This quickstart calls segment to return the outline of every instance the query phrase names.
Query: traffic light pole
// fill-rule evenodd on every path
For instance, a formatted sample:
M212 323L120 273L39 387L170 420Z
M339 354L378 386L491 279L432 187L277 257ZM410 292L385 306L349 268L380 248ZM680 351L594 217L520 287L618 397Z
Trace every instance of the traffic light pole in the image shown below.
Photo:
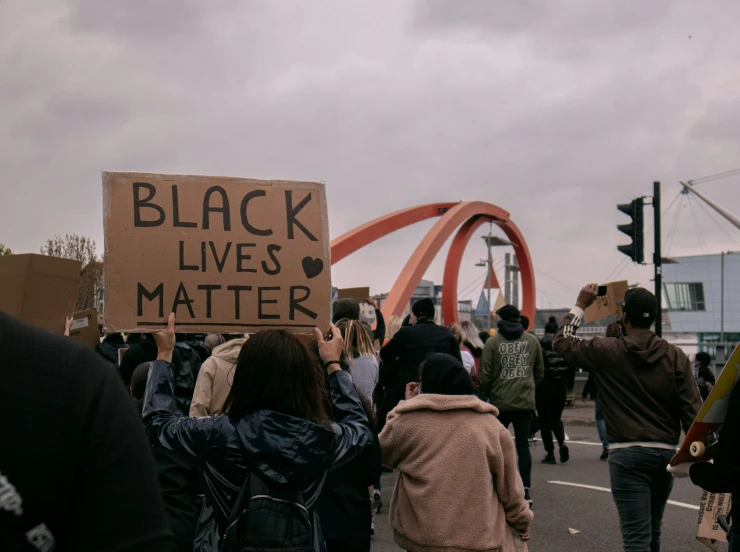
M656 181L654 183L653 201L654 219L654 229L655 243L654 247L655 289L655 294L658 306L658 312L655 324L655 334L662 338L662 262L661 239L661 189L660 182Z

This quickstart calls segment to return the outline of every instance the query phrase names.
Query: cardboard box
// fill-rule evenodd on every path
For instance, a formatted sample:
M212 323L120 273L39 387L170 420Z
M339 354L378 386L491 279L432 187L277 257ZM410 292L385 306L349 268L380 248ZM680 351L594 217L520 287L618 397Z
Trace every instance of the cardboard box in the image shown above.
M588 323L604 319L610 316L620 317L622 308L616 302L622 301L629 288L628 281L619 281L606 284L607 288L607 295L596 299L595 303L585 311L585 318Z
M0 310L33 325L60 335L64 333L65 319L73 313L77 292L77 287L81 269L81 262L38 254L17 254L0 257Z
M370 295L369 287L357 287L351 288L338 289L338 299L351 298L356 300L360 303L364 303Z
M103 172L105 243L105 327L107 331L143 332L161 329L169 312L175 312L178 332L254 332L264 328L280 328L299 333L310 333L314 326L328 328L331 308L330 256L327 213L324 184L319 183L217 177Z
M74 314L72 324L70 328L69 337L74 340L85 344L94 349L100 342L100 332L98 324L98 312L94 309L87 310L78 312Z
M710 493L704 490L700 503L700 508L697 532L697 540L713 551L718 551L721 543L727 543L727 535L720 525L717 518L721 515L726 517L729 513L731 508L731 494L721 493Z

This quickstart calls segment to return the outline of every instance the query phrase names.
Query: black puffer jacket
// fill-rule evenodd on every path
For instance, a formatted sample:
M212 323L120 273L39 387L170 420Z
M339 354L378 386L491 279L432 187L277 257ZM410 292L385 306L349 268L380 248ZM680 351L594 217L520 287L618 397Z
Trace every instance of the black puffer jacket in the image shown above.
M553 350L552 343L555 334L545 334L540 342L542 347L545 370L544 377L547 379L560 380L566 378L572 369L571 365Z
M325 549L319 521L314 508L329 470L342 465L359 453L373 439L367 419L348 373L340 370L328 377L331 398L336 410L342 413L341 421L332 424L330 429L305 420L267 410L260 410L238 420L232 420L228 414L199 418L181 418L173 415L173 366L165 361L155 361L152 365L147 386L143 414L144 425L151 442L199 464L202 471L202 485L206 498L199 520L194 551L217 551L221 532L226 523L249 468L259 471L261 476L281 484L291 483L299 486L314 520L314 549L318 552Z

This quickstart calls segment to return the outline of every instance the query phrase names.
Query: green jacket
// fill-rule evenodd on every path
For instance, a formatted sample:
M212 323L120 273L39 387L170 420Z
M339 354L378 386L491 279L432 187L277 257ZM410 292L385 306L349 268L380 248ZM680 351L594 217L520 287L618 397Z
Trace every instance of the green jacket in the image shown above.
M539 340L532 334L524 333L521 325L502 321L499 325L499 333L488 339L482 352L478 394L483 401L487 400L501 411L535 411L535 386L544 377L544 364L542 351Z

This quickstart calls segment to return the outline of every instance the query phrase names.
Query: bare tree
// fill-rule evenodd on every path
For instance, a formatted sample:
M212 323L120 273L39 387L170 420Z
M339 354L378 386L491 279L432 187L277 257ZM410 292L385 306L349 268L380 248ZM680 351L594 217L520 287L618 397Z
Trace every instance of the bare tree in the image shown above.
M5 247L1 242L0 245L0 256L2 256L11 255L12 253L11 249L9 247Z
M52 239L48 239L46 243L41 249L42 254L58 257L77 260L82 263L82 269L78 286L75 310L79 311L92 308L98 308L99 304L98 298L103 286L103 258L97 257L95 240L74 234L68 234L63 237L57 235Z

